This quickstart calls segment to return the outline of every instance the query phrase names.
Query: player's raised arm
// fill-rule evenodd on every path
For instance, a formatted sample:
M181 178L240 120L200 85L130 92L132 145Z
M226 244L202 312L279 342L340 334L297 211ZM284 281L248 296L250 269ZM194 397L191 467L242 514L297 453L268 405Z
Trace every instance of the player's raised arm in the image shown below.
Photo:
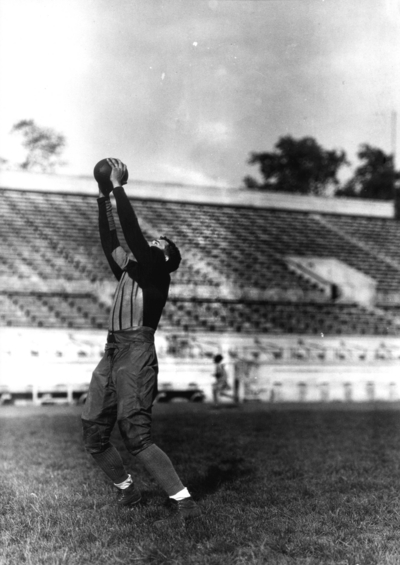
M117 211L126 242L138 263L147 264L153 260L153 255L150 247L143 234L139 225L137 217L128 198L122 185L126 183L126 167L122 162L117 159L107 159L112 169L110 179L112 183L117 206Z
M128 255L121 246L118 238L112 210L112 205L108 193L106 195L99 184L98 208L99 212L98 218L99 220L99 228L101 244L105 255L112 271L117 280L120 280L124 269L127 265L129 260Z

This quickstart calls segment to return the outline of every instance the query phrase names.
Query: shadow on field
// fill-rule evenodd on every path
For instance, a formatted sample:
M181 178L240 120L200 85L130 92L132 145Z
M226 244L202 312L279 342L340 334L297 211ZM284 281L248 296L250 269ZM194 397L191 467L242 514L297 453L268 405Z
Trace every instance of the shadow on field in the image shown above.
M251 468L244 466L244 458L229 458L221 460L218 465L216 464L209 466L205 474L190 481L190 487L196 494L196 499L201 499L208 495L213 494L225 483L234 483L239 480L250 475L254 474L254 472Z

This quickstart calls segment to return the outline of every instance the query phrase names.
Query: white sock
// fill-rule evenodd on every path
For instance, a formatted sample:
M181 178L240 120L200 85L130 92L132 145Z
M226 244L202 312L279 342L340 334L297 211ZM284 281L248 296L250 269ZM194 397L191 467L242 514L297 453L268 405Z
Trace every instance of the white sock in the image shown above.
M180 491L174 495L173 495L168 498L171 498L177 501L182 500L191 496L189 492L186 487Z
M129 487L132 483L133 482L130 474L128 474L128 478L124 481L122 483L116 484L114 483L115 486L120 489L125 489Z

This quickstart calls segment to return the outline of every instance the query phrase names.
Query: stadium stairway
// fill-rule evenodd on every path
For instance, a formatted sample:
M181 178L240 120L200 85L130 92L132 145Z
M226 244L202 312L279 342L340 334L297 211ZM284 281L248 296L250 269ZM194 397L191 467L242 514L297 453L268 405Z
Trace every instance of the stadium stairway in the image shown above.
M345 239L350 243L358 247L367 253L371 253L372 248L372 256L384 262L389 266L400 272L400 255L397 260L386 253L384 253L381 246L376 246L376 244L371 248L371 242L366 242L361 239L358 232L354 236L348 229L349 224L346 221L345 225L338 223L333 219L319 214L312 214L312 217L317 221L335 232L341 237Z

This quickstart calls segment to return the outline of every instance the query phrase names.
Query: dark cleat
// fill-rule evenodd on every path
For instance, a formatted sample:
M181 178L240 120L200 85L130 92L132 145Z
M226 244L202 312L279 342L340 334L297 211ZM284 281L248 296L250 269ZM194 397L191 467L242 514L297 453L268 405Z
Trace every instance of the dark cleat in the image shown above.
M161 528L171 526L176 526L178 527L184 525L186 521L200 516L201 512L199 508L192 498L189 497L179 501L172 501L175 507L174 513L170 516L164 519L159 520L154 523L155 528Z
M139 503L141 499L141 495L139 491L135 487L133 483L125 489L119 489L117 496L117 505L125 507L133 506L138 503Z

